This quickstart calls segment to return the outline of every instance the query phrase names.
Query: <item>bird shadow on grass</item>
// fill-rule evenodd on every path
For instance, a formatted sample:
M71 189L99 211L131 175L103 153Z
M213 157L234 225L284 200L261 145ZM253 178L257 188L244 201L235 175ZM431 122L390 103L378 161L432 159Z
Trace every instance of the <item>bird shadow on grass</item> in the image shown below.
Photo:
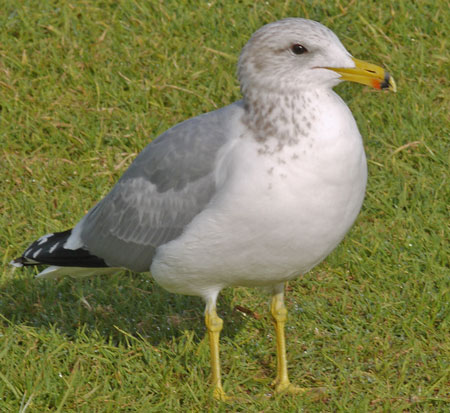
M205 334L204 317L204 301L198 297L194 297L172 294L159 287L148 274L136 274L127 272L106 276L99 276L81 279L40 280L33 277L31 269L25 274L18 275L3 283L0 292L0 313L4 318L0 323L24 324L31 327L53 328L70 339L75 339L81 330L86 334L97 332L107 340L116 344L125 343L128 335L143 338L152 345L179 337L185 330L194 331L194 340L198 342L202 340ZM218 303L218 310L222 317L227 319L228 327L224 328L222 336L232 338L242 328L246 321L242 314L233 310L233 306L228 297L222 295Z

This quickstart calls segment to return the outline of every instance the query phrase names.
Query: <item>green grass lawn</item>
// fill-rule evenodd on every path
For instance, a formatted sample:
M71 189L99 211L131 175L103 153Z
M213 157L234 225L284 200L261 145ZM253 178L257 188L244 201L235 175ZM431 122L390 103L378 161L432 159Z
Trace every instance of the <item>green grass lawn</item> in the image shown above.
M81 2L3 0L0 12L0 257L0 412L159 412L163 411L322 412L442 412L450 410L449 255L449 70L448 47L450 15L445 1L290 1L193 2L189 1L86 0ZM152 139L179 121L228 104L241 97L234 70L240 50L257 27L288 15L317 19L335 31L354 56L387 67L397 80L398 94L383 93L355 84L343 84L336 88L354 112L365 142L369 166L369 180L364 207L352 231L324 263L289 285L287 343L291 379L296 385L327 389L321 401L302 396L272 396L270 386L275 366L274 334L268 311L268 296L255 289L226 289L219 299L219 312L226 322L221 341L224 388L235 399L229 404L215 402L209 394L209 347L204 337L203 304L199 298L171 295L155 284L149 275L125 273L114 276L77 280L35 281L33 269L13 270L7 263L41 234L71 228L93 204L106 194L134 157ZM246 316L236 305L250 310Z

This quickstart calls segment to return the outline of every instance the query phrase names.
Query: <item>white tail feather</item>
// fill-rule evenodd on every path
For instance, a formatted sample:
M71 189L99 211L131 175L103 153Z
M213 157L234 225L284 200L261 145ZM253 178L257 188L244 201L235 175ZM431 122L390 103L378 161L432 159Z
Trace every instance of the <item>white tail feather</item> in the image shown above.
M78 267L70 267L50 266L38 274L37 273L36 278L44 278L48 279L62 277L62 276L81 277L85 277L94 275L111 274L118 272L122 270L121 268L109 267L92 268Z

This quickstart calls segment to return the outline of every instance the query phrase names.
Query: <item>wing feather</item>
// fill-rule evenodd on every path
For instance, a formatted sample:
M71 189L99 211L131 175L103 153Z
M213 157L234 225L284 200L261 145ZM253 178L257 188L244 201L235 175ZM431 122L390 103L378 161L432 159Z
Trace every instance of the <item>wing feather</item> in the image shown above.
M179 236L187 224L200 212L211 199L216 189L214 173L216 157L220 149L230 138L228 133L230 121L243 110L241 102L220 109L185 121L168 130L151 143L142 151L106 197L93 207L79 223L74 231L80 238L81 243L91 253L103 259L109 266L124 267L137 271L148 271L154 254L157 247Z

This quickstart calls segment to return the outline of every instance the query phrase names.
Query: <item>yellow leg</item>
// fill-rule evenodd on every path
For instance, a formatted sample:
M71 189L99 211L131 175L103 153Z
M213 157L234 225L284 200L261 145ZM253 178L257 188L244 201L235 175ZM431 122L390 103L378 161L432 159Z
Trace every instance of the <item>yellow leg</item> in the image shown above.
M219 354L219 341L220 331L222 330L223 320L216 314L215 304L211 305L207 305L205 316L205 323L208 330L210 349L211 367L213 391L214 398L223 401L227 399L221 383L220 361Z
M279 290L273 295L271 305L271 312L275 328L276 335L277 357L277 374L273 384L277 393L284 392L300 393L305 391L305 389L300 388L291 384L288 377L286 353L286 349L284 329L285 323L287 319L287 310L284 304L284 285L280 292Z

